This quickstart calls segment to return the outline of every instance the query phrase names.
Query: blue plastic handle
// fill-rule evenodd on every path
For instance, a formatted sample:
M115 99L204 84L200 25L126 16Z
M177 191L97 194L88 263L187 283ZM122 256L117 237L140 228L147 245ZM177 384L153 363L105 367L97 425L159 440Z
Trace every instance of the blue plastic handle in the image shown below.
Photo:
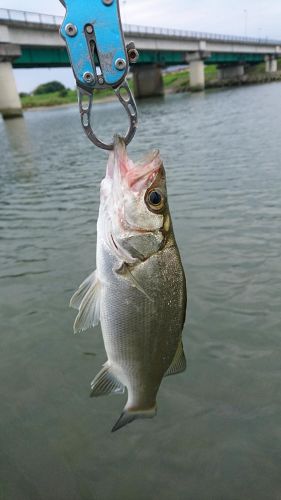
M104 83L112 87L118 87L124 80L128 71L128 58L120 19L119 0L76 0L60 0L66 8L66 14L60 30L61 35L66 42L71 63L78 86L88 89L101 88L97 78L96 68L89 39L92 39L95 46ZM118 69L115 64L120 59L125 62L123 69ZM85 26L92 26L93 34L89 35L86 30ZM85 79L85 75L94 75L94 80Z

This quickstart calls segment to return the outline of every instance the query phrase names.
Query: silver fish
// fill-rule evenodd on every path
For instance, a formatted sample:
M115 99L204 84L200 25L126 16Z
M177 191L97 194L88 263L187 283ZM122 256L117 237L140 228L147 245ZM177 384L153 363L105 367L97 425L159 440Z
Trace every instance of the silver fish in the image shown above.
M156 415L156 398L163 376L183 372L187 366L182 344L182 332L185 320L186 302L186 285L184 272L173 231L167 198L165 171L158 151L152 153L143 163L135 164L128 158L125 145L121 138L116 138L114 151L110 154L106 175L102 182L99 214L97 226L97 236L96 271L85 280L71 299L70 305L79 310L74 325L74 332L83 331L101 322L104 343L108 360L91 384L91 396L99 396L111 393L123 393L127 387L128 397L124 410L112 430L113 432L138 418L150 418Z

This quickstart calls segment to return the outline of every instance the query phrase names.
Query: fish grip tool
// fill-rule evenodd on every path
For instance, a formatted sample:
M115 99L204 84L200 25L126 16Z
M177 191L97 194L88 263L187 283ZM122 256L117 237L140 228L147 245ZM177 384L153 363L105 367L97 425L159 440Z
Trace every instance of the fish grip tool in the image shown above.
M89 139L97 146L106 150L113 150L114 142L108 144L99 139L95 133L91 124L91 113L94 90L112 89L123 106L129 118L129 127L123 141L128 145L136 134L137 122L137 107L131 90L126 79L129 68L129 63L135 63L139 57L133 41L126 46L120 17L119 0L60 0L66 9L66 13L60 29L60 33L66 44L77 86L79 107L82 126Z

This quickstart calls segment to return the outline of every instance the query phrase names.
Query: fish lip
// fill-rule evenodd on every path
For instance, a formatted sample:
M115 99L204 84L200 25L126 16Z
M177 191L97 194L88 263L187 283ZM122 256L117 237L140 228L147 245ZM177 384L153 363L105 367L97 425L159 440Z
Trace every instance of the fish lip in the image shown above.
M127 221L124 225L124 222L121 218L120 220L120 225L123 230L127 232L130 232L132 236L136 234L152 234L155 232L154 230L144 229L137 226L133 226L127 223Z

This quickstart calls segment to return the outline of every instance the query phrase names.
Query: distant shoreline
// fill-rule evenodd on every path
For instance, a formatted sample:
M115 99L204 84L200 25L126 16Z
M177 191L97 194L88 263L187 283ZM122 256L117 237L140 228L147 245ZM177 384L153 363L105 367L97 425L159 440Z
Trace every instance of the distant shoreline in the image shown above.
M42 110L54 109L65 108L69 107L78 106L78 99L76 102L72 102L59 104L45 105L31 106L29 107L27 106L22 109L25 111L32 111L36 112ZM95 105L103 103L113 102L117 99L113 96L112 97L106 96L108 97L100 98L97 100L93 100L93 105Z
M205 90L212 89L219 89L240 86L275 82L281 80L281 69L275 73L266 73L263 62L260 65L253 67L243 76L226 80L219 80L217 77L217 68L213 66L207 66L205 69ZM35 111L53 108L54 109L72 106L77 106L77 96L75 90L68 90L67 96L62 96L57 92L49 94L39 95L28 95L21 98L23 110L31 110ZM164 91L166 95L188 92L191 92L189 85L189 70L178 71L165 74L163 78L164 82ZM105 93L96 98L94 94L93 105L98 104L116 101L116 96L108 91L101 91Z

